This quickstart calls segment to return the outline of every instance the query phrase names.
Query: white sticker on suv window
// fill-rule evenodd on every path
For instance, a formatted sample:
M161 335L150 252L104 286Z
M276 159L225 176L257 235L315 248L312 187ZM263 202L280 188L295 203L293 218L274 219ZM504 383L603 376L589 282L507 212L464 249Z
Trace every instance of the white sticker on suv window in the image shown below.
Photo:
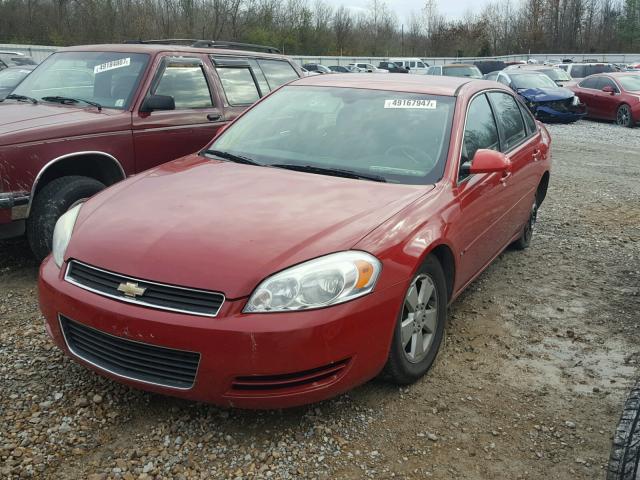
M130 66L131 62L131 57L127 57L121 59L115 60L98 65L94 66L94 74L102 73L111 70L125 67Z
M390 108L398 108L403 109L407 108L412 109L437 109L437 100L413 99L390 99L385 101L384 106L385 109Z

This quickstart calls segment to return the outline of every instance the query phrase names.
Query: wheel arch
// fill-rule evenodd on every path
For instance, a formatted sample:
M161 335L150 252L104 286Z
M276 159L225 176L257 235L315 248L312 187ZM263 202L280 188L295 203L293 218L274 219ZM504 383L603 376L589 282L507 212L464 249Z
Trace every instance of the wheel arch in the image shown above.
M27 217L30 213L35 196L46 184L55 179L63 176L74 175L79 175L84 176L98 180L108 186L126 178L124 169L119 161L113 155L100 151L84 151L66 154L55 158L51 160L40 170L35 178L31 191L27 212Z
M536 192L536 196L538 207L540 206L546 197L547 192L549 183L550 175L549 171L545 171L538 185Z
M440 243L427 250L422 259L423 263L428 255L433 255L439 262L443 270L447 287L447 297L450 302L454 293L456 269L454 252L446 243Z

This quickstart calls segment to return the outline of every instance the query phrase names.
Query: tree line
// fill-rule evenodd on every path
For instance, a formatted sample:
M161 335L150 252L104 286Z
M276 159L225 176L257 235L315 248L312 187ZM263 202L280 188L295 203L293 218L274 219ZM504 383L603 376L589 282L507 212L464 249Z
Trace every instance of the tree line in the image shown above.
M497 0L458 19L447 18L439 12L436 0L426 0L422 9L401 20L384 0L371 0L366 10L356 11L343 7L333 7L323 0L0 0L0 43L20 43L54 45L106 43L155 38L197 38L240 41L275 46L292 55L399 56L483 56L531 53L573 53L640 52L640 0Z

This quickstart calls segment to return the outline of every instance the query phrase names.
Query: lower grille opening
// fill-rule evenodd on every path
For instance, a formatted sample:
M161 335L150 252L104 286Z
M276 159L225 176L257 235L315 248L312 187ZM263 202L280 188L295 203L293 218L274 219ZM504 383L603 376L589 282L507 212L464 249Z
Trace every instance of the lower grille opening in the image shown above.
M60 324L68 347L74 355L107 372L126 378L152 384L174 388L187 389L193 387L201 355L197 353L172 349L139 342L117 337L60 316Z
M336 380L345 372L349 362L349 358L323 366L308 370L298 372L275 375L263 375L241 376L235 378L232 383L232 389L239 391L264 391L279 390L313 385L314 384L325 384L330 383Z

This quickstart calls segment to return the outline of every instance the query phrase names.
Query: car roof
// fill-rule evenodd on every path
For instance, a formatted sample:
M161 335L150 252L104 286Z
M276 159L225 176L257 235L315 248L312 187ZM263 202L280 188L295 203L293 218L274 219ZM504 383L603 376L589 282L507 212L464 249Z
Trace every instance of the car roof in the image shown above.
M94 51L128 53L142 53L153 54L163 52L176 52L200 54L205 53L213 53L221 55L250 56L258 56L268 58L286 58L284 55L261 52L250 50L236 50L228 48L202 47L195 47L171 44L148 44L124 43L122 44L102 44L77 46L61 48L58 52L73 51L85 51L90 52Z
M482 80L471 80L467 78L457 77L412 75L384 75L372 73L355 75L349 74L338 74L322 76L304 77L293 81L288 85L305 86L315 86L345 88L353 88L377 90L385 90L410 93L419 93L444 96L456 96L459 90L468 84L472 89L495 88L496 83Z
M443 69L445 67L475 67L477 66L473 64L463 63L449 63L451 64L446 64L442 65Z

